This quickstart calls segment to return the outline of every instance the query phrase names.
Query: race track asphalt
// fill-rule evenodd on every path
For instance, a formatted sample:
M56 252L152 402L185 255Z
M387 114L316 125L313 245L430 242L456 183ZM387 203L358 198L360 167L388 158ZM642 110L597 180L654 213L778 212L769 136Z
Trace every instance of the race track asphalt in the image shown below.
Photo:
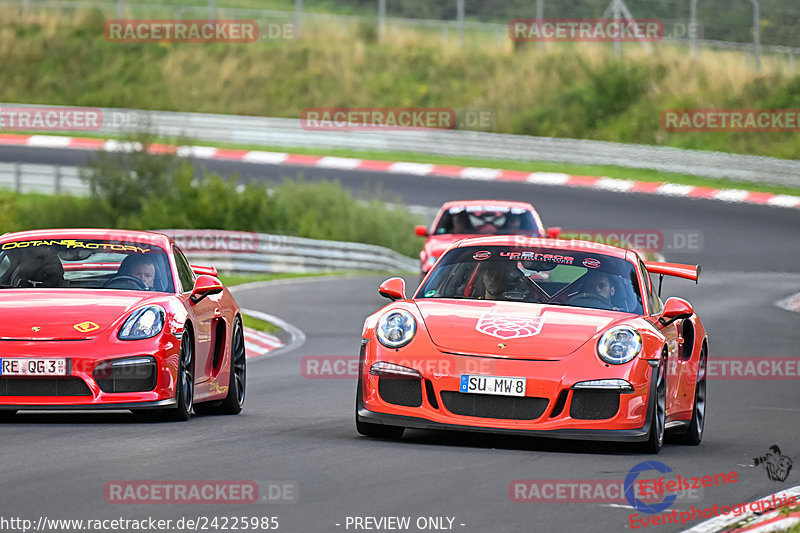
M346 527L348 517L409 516L415 532L418 517L453 517L453 530L462 532L619 531L630 529L631 508L600 503L518 503L509 498L509 484L516 479L622 480L631 468L645 460L659 460L684 477L736 471L738 483L704 489L695 500L675 502L676 510L744 502L800 484L800 471L794 468L785 482L770 481L763 468L751 465L775 443L787 457L799 460L800 393L797 380L713 380L709 382L706 434L699 448L668 444L658 456L641 455L618 445L414 430L395 442L359 437L353 423L355 378L311 379L302 375L303 356L356 356L363 319L386 303L377 293L380 276L283 281L238 291L236 297L241 306L276 315L301 329L308 338L298 349L249 362L246 410L237 417L195 417L187 423L149 423L125 413L24 414L2 424L0 474L3 482L0 517L93 519L100 518L279 516L279 532L356 531ZM773 302L800 289L798 211L660 196L626 195L578 189L357 172L303 169L306 179L338 179L346 187L367 198L380 191L410 204L436 206L451 198L531 199L547 224L573 228L634 228L697 231L703 235L703 250L680 253L665 252L667 259L704 265L699 286L683 280L665 280L665 296L680 295L693 302L710 335L710 357L799 356L798 315L778 308ZM253 480L267 493L269 485L288 484L297 490L295 502L248 504L109 504L104 498L104 485L121 480ZM0 160L77 165L84 152L1 148ZM276 180L295 175L292 168L206 161L210 168L228 174L238 170L240 178ZM650 526L646 531L679 531L678 525ZM417 277L406 277L411 291Z

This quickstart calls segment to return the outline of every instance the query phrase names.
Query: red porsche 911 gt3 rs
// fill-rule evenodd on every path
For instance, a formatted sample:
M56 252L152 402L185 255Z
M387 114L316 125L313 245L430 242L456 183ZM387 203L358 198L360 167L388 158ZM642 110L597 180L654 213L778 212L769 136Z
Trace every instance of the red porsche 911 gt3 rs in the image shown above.
M214 267L192 267L171 238L157 233L114 230L37 230L0 236L0 412L6 416L18 410L65 409L112 409L147 410L175 420L188 420L193 410L198 413L239 414L245 399L246 362L242 320L236 302L217 277Z
M469 201L452 201L444 204L434 219L430 231L423 225L414 227L416 235L427 237L420 255L421 278L424 278L445 250L456 241L471 237L484 237L490 235L524 235L532 237L548 236L555 239L560 233L560 228L544 228L538 213L530 203L504 200L471 200Z
M591 242L500 236L459 241L445 253L412 298L406 298L404 280L395 277L381 284L380 293L394 301L366 319L362 335L356 403L356 426L361 435L399 438L406 427L515 433L556 438L638 442L642 450L656 454L663 445L665 430L675 434L676 440L695 445L701 442L704 427L708 341L705 329L689 302L679 298L660 299L660 282L665 274L697 281L700 267L643 261L637 252ZM661 276L657 289L650 276L654 274Z

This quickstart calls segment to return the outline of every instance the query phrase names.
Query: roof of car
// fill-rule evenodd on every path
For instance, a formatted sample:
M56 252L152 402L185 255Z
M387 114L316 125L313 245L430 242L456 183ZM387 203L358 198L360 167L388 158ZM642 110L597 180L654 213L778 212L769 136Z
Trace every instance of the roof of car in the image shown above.
M604 255L625 259L628 252L626 249L605 244L587 241L560 239L526 237L517 235L494 235L496 236L478 237L461 240L457 243L458 247L471 246L494 246L531 247L557 249L567 251L595 252Z
M4 234L0 237L0 241L4 242L30 240L75 239L97 239L127 242L136 242L167 247L171 240L164 234L146 231L111 229L84 228L82 229L49 229L25 231Z
M446 210L455 207L469 207L473 206L478 207L486 207L499 206L511 208L516 207L525 208L530 210L534 210L533 206L529 203L525 202L501 200L467 200L463 201L452 201L444 203L441 210Z

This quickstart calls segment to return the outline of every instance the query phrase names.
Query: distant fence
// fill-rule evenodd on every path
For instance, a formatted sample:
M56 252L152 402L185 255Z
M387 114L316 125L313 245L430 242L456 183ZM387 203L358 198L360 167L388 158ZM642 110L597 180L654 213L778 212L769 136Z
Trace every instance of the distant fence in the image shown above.
M416 271L419 267L419 261L380 246L358 243L310 239L288 236L235 231L170 229L157 231L173 237L193 264L213 265L219 271L240 274L308 273L350 270L398 271Z

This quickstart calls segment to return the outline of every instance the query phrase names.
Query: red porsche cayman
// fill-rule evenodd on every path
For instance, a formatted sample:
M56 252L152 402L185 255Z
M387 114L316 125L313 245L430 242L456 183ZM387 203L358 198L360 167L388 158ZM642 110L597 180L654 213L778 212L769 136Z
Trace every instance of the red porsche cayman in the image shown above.
M0 412L6 417L17 410L66 409L114 409L147 410L175 420L188 420L193 410L198 413L238 414L245 400L245 349L241 317L235 300L219 280L213 267L192 267L172 239L157 233L114 230L38 230L0 236Z
M358 432L371 437L398 438L406 428L443 429L513 433L558 438L638 442L643 451L657 453L662 447L666 430L675 434L675 441L698 445L702 438L705 418L707 334L689 302L679 298L660 299L660 286L664 275L698 280L699 266L643 261L636 252L597 243L521 237L495 236L460 241L447 250L412 298L407 298L402 278L387 279L378 291L393 302L366 319L362 335L355 415ZM657 285L650 277L659 276Z

